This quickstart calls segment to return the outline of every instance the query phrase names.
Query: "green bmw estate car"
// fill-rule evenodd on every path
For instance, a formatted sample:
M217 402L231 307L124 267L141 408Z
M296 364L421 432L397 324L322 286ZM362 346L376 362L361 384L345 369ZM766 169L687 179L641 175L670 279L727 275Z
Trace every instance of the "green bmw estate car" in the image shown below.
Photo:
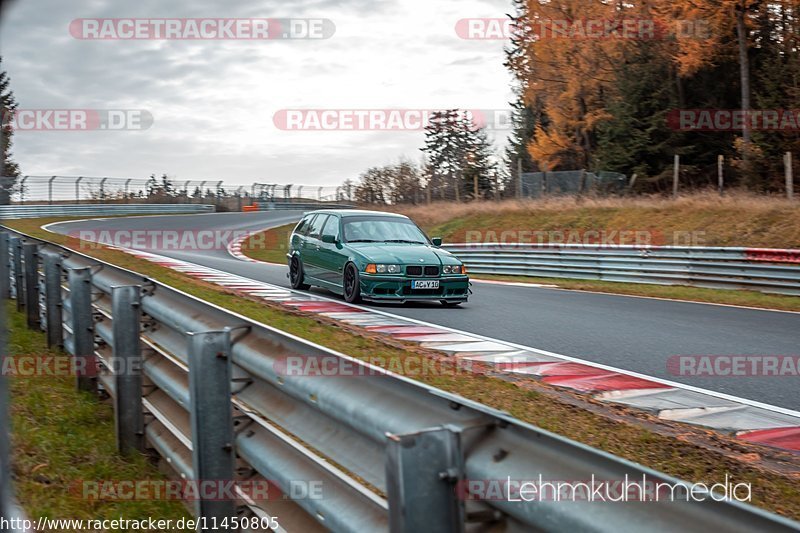
M468 300L470 282L462 262L450 253L440 248L441 239L429 239L421 229L406 216L381 212L357 210L322 210L307 213L294 229L290 237L288 258L290 283L293 288L305 290L314 285L342 295L347 302L353 303L360 300L404 302L409 301L440 301L445 305L457 305Z

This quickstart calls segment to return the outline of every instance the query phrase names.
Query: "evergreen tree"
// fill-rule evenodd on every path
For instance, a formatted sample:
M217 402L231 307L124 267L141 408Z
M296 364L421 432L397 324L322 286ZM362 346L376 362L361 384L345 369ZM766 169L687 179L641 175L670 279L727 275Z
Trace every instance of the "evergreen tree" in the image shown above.
M677 107L671 84L664 83L664 79L669 79L671 67L668 58L658 55L659 47L651 41L642 41L628 51L625 60L616 73L615 80L618 93L610 102L608 108L608 118L599 124L597 130L598 147L596 151L592 170L612 169L630 176L635 173L641 177L657 175L669 166L676 149L673 145L677 133L669 129L667 119L668 110Z
M464 187L468 192L468 196L475 200L488 197L495 187L496 173L496 164L492 144L489 140L484 129L478 129L467 136L469 144L467 148L463 173L464 179Z
M0 205L6 205L10 203L11 195L17 178L20 174L19 167L11 158L10 149L12 145L13 130L12 123L14 113L18 106L13 93L10 88L10 81L6 73L2 68L2 57L0 57L0 126L2 130L0 147L3 164L1 169L3 178L0 184Z
M483 196L494 187L496 166L492 146L485 134L485 130L477 128L471 118L458 109L450 109L432 114L431 121L426 127L425 145L422 149L426 158L426 171L429 175L428 184L440 199L450 198L459 201L465 196L474 197L474 188L476 180L478 184L478 195Z
M460 200L463 183L463 173L467 148L467 137L468 125L464 123L463 114L457 109L450 109L433 113L429 123L425 128L425 145L422 149L433 173L437 189L443 200L447 196L456 200Z
M510 175L516 175L518 162L519 159L523 172L533 172L539 170L538 165L533 161L527 148L534 136L537 124L545 123L546 119L541 112L540 106L537 110L526 104L520 95L516 102L511 103L512 109L512 119L513 129L508 139L508 144L504 151L504 160Z

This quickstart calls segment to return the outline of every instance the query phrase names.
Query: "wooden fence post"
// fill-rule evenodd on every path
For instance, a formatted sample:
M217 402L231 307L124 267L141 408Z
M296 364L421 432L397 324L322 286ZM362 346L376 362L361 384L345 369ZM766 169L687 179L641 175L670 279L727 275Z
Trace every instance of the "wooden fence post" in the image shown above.
M678 194L679 180L680 156L676 154L674 157L673 182L673 190L672 192L673 198L676 198Z

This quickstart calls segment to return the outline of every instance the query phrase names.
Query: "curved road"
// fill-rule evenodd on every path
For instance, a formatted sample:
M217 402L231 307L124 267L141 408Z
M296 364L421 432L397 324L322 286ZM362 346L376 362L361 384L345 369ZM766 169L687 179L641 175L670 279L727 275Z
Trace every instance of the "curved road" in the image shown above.
M474 283L470 302L459 308L445 308L439 304L372 305L387 312L582 359L800 411L799 377L774 377L735 377L699 378L676 376L667 372L667 359L673 355L797 355L800 351L800 314L543 288ZM61 233L92 231L96 239L102 230L242 230L253 231L297 221L301 214L298 210L243 214L234 213L101 219L68 222L51 225L49 230ZM288 288L287 268L236 260L223 246L212 250L163 250L141 246L145 250Z

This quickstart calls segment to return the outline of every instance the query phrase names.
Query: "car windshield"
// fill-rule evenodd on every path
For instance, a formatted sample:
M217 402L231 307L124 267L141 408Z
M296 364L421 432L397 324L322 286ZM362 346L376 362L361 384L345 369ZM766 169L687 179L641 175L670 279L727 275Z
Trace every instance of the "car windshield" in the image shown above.
M344 222L344 237L347 242L390 242L420 244L427 244L428 240L422 231L409 219L390 217L345 217Z

